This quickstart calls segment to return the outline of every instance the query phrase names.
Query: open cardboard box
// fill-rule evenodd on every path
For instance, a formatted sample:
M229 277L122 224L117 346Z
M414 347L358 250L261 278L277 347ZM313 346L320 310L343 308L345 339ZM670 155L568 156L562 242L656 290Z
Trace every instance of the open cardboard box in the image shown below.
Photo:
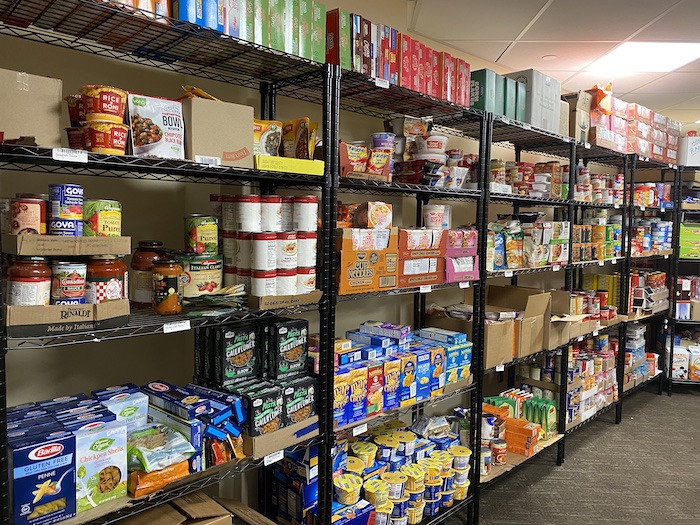
M114 301L109 301L97 304L36 306L5 306L5 319L8 337L40 337L115 328L128 325L130 311L128 298Z
M216 501L234 516L234 524L239 521L248 525L275 525L275 522L268 519L261 514L239 501L231 499L217 497Z
M340 252L340 259L338 267L338 294L343 295L390 290L396 288L398 283L398 228L394 227L391 231L388 246L385 250L353 250L352 229L348 228L341 229L341 235L337 240L337 245Z
M128 525L231 525L232 520L230 511L202 492L195 492L171 501L140 513L135 514L125 519L122 523Z
M597 324L595 321L585 320L588 316L584 314L574 315L571 314L571 295L568 291L551 290L551 308L552 322L550 326L555 325L566 324L569 328L568 339L560 343L560 345L565 344L570 340L592 332L596 329ZM552 342L550 333L550 343Z
M398 231L399 235L398 239L399 259L405 259L428 258L441 257L445 257L448 236L446 231L442 231L439 242L437 243L431 248L419 250L410 250L408 246L410 231L420 230L419 228L413 229L408 229L400 228Z
M319 432L318 416L313 416L303 421L283 428L271 433L253 437L242 434L243 440L243 450L246 455L255 459L260 459L270 454L318 436Z
M3 252L11 254L25 256L43 256L47 257L64 256L83 256L108 254L115 255L126 255L131 253L131 237L69 237L42 235L16 235L4 234L2 238Z
M321 299L322 295L322 290L316 290L307 294L279 296L266 296L262 297L254 296L248 296L248 305L250 309L263 310L277 309L318 303Z
M475 281L479 281L479 267L478 256L474 256L474 271L470 272L460 272L455 270L453 261L451 257L447 257L445 260L445 277L444 282L449 283L458 282Z
M437 285L443 283L445 275L445 257L430 257L422 259L399 259L398 288L415 287L426 285ZM413 273L421 266L431 271L420 273Z

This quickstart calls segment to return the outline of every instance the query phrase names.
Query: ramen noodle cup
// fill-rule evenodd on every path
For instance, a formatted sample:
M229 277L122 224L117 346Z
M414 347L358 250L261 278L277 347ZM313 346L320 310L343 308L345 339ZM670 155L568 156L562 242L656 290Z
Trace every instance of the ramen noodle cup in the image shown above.
M408 508L408 503L409 499L406 495L404 497L392 500L390 500L392 504L393 502L392 518L401 518L407 516Z
M453 456L453 468L457 470L463 470L469 468L469 463L472 452L469 448L458 445L450 447L446 450Z
M352 505L358 502L362 485L362 478L353 474L343 474L334 479L334 483L336 498L338 502L344 505Z
M408 517L406 514L406 516L395 518L392 517L390 520L390 525L408 525Z
M442 466L441 462L432 458L424 458L417 462L422 467L425 472L425 483L436 483L441 481Z
M441 508L449 508L453 506L454 502L454 498L455 490L450 490L448 491L444 491L440 493Z
M424 205L423 210L424 226L429 229L435 230L450 229L450 213L451 207L448 205Z
M93 120L84 124L84 135L85 149L92 152L115 155L124 155L128 139L129 127L123 124L102 120Z
M454 476L455 478L454 470L450 469L452 470L447 474L443 474L441 477L442 489L444 491L452 490L454 487Z
M388 461L396 455L399 445L398 440L390 435L374 435L374 442L377 446L377 460L384 461Z
M389 499L389 484L379 479L373 479L364 483L364 498L376 507L380 507L387 504Z
M354 225L359 228L382 229L392 228L392 208L391 204L376 201L363 203L355 210L354 219Z
M418 464L409 464L401 467L401 472L407 476L406 489L410 491L424 490L424 484L425 472Z
M455 486L459 486L469 482L468 477L470 469L469 468L460 470L454 469L454 482Z
M385 472L380 476L381 480L388 484L388 495L391 500L397 500L403 497L405 487L408 477L404 474L400 472Z
M345 470L348 472L353 473L358 475L362 475L365 467L365 463L360 459L356 457L350 456L347 459L347 464Z
M403 422L397 419L393 420L391 420L385 423L384 424L383 426L390 429L398 430L402 430L406 428L406 424Z
M397 454L401 456L409 457L413 456L415 449L416 436L413 432L407 431L398 431L393 433L393 437L397 439L399 443Z
M438 514L440 510L440 499L435 499L431 500L424 500L424 514L427 516L434 516Z
M444 154L449 139L445 136L439 135L429 135L427 136L416 136L416 145L419 153L424 154L428 153L433 154Z
M407 490L406 493L409 499L409 508L415 507L420 505L423 503L424 495L424 489L416 491Z
M393 505L391 502L387 502L386 504L375 509L375 525L389 525L390 523L391 515L393 511Z
M378 448L374 443L361 442L351 443L351 449L354 455L358 458L363 461L365 468L370 468L374 466L376 456Z
M434 483L425 484L424 497L425 500L430 500L439 499L439 494L442 490L442 482L438 482Z
M85 117L88 122L95 120L107 121L119 124L123 123L127 99L127 93L118 88L102 85L87 85L80 88L85 107Z
M453 466L453 456L449 452L440 450L435 450L430 454L430 458L438 460L442 466L441 476L449 473Z
M455 485L454 490L455 490L454 495L454 500L459 501L465 500L468 494L469 482L465 484L461 485Z
M409 505L408 514L408 525L417 525L422 521L424 512L425 505L422 502L419 506L411 507Z

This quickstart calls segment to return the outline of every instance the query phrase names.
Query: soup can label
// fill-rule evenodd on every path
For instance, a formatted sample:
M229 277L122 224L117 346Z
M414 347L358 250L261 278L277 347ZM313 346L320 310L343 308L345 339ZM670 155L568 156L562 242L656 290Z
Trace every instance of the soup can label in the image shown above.
M218 255L218 221L216 217L208 215L192 215L185 218L185 250L190 253L194 253L200 255Z
M53 219L66 219L83 220L83 187L76 184L49 184L50 216Z
M122 216L122 207L120 202L113 200L86 200L84 204L83 223L83 236L117 237L121 236Z
M51 289L52 303L54 299L75 299L82 298L84 303L86 276L86 264L82 263L57 262L52 263L52 284ZM70 303L73 304L84 304L82 303Z
M65 299L51 297L51 305L73 305L86 304L86 299L84 297Z
M78 237L82 236L83 232L83 221L74 219L50 219L48 226L48 234L55 236Z

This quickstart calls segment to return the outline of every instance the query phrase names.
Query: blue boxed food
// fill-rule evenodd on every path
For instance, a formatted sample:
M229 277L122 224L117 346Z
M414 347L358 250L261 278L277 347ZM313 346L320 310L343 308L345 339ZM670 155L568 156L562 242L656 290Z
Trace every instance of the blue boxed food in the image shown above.
M191 420L200 415L208 413L210 409L210 405L209 400L204 399L184 388L170 384L164 381L159 380L148 383L142 387L143 392L147 394L149 398L150 404L163 409L187 420Z

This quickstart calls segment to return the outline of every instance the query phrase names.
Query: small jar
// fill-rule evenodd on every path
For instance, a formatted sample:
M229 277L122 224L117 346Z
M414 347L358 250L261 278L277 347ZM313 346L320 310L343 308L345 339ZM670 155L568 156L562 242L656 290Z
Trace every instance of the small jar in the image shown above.
M277 274L276 270L254 270L252 272L251 279L250 294L257 297L273 296L277 295L276 288L276 280Z
M278 269L276 275L276 295L280 296L295 295L297 294L297 271L296 267L291 269Z
M297 268L297 294L306 294L315 291L316 287L316 267L304 268Z
M278 232L282 231L282 218L281 213L282 201L282 197L277 195L265 195L260 196L261 208L261 230L268 232Z
M7 291L7 304L14 306L24 306L49 305L50 301L51 283L52 272L48 265L46 257L36 257L18 256L7 271L8 280Z
M183 268L177 260L173 259L156 261L153 267L152 282L152 305L155 312L162 315L171 315L180 313L182 311L183 291Z
M86 286L85 293L85 302L88 304L97 304L108 301L117 300L128 297L127 289L128 285L128 268L122 259L114 255L99 255L90 257L87 264Z
M131 300L132 305L140 307L150 306L152 302L153 280L153 267L156 262L169 258L163 248L163 242L156 240L145 240L139 242L131 261L131 275L129 295Z
M311 195L305 196L295 196L294 199L293 224L293 229L299 231L307 231L305 232L317 231L318 207L318 197Z

